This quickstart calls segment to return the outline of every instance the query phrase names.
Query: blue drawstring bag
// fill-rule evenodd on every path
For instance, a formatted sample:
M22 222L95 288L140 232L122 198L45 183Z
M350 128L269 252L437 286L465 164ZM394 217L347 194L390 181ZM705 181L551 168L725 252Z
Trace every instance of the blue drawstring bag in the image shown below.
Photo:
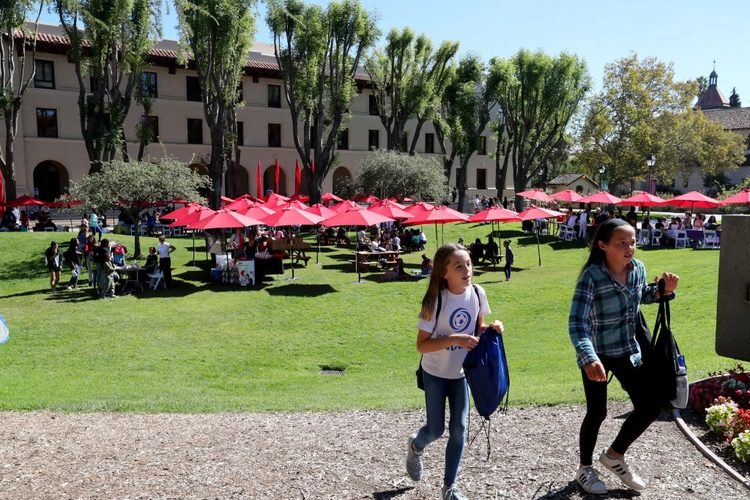
M0 316L0 344L4 343L5 342L9 339L9 330L7 324L1 314Z

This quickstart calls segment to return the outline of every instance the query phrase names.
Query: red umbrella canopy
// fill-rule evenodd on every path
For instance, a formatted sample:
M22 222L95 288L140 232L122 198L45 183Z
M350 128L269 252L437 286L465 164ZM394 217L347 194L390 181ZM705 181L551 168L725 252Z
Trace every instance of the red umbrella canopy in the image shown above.
M379 198L371 194L357 194L350 200L361 203L374 203L380 200L379 199Z
M381 201L369 207L368 210L381 214L394 219L408 219L414 217L414 214L412 214L399 207L396 203L385 200L385 202Z
M296 193L289 198L289 201L296 201L307 202L311 199L310 198L309 196L304 194Z
M347 211L341 212L323 221L328 226L370 226L384 222L393 222L394 219L369 210L365 210L358 206L360 208L353 208Z
M188 225L189 229L218 229L231 228L246 227L263 224L261 221L226 209L220 209L215 213L204 219Z
M394 206L403 210L404 209L406 208L406 205L403 205L397 202L397 200L393 198L389 198L389 199L380 200L369 207L371 209L375 207L382 206Z
M294 200L278 206L273 209L278 210L282 210L288 207L297 208L295 209L304 210L310 207L306 204L301 201L297 200Z
M490 222L494 221L496 222L501 221L505 222L512 221L519 221L521 220L516 212L499 207L492 207L470 216L469 221L474 222Z
M47 205L51 208L68 208L79 205L83 204L83 201L75 199L68 194L67 194Z
M428 223L432 222L436 223L465 222L469 220L469 217L465 214L454 210L446 206L437 206L432 210L424 211L403 222L410 225Z
M419 201L403 209L408 212L416 215L422 212L433 210L435 207L434 205L421 201Z
M234 210L243 215L256 219L261 220L277 211L257 203L252 206L248 206L243 209Z
M686 207L690 206L692 211L693 208L714 208L722 205L724 203L704 195L696 191L693 191L664 201L663 206Z
M566 201L571 202L576 202L582 199L583 197L573 190L569 189L562 191L549 195L548 200Z
M287 226L310 225L315 225L323 221L323 218L314 214L290 206L280 210L264 218L262 223L268 226Z
M587 196L577 201L584 203L592 203L613 204L617 204L621 203L621 199L605 191L600 191L600 192Z
M34 198L28 195L24 195L20 197L10 201L4 205L11 207L36 205L44 206L48 205L48 202Z
M306 212L314 214L324 218L325 219L329 218L336 214L336 212L322 204L315 204L305 209Z
M190 213L185 215L177 220L171 223L168 227L176 227L187 226L194 223L202 220L216 213L211 209L207 207L201 206L197 206L195 210Z
M530 220L542 218L548 218L564 216L565 214L561 212L553 210L543 208L532 205L532 206L522 212L518 214L519 220Z
M647 192L642 192L629 198L622 199L619 204L628 205L655 206L661 205L665 200L657 196L651 194Z
M183 207L162 215L160 218L161 219L177 220L195 211L200 205L196 203L189 203Z
M321 197L321 201L325 202L334 201L339 202L343 201L343 199L330 192L326 192L328 193L324 193Z
M345 200L329 208L337 213L342 213L351 210L364 210L366 208L350 200Z
M740 192L721 201L724 205L730 204L750 204L750 188Z
M220 199L221 203L226 205L235 201L234 199L224 196L220 196Z
M262 199L266 202L263 205L273 209L275 207L286 203L289 201L288 197L274 193L269 194Z
M519 196L538 201L543 201L545 202L549 200L548 195L543 191L539 189L532 189L532 190L520 192L521 193L515 193Z

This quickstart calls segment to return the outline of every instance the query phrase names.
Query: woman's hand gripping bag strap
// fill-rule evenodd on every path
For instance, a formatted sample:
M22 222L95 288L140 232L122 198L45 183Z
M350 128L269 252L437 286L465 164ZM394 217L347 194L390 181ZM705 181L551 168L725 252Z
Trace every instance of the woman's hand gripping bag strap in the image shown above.
M487 327L482 333L476 346L468 352L463 365L465 375L478 413L486 419L502 405L504 410L508 408L508 393L510 383L508 365L502 335L498 334L493 328Z
M670 298L666 297L663 280L659 280L659 309L651 343L651 351L644 360L644 367L655 396L663 406L680 409L684 409L687 405L689 393L689 388L685 360L679 349L670 326L671 318L669 302Z

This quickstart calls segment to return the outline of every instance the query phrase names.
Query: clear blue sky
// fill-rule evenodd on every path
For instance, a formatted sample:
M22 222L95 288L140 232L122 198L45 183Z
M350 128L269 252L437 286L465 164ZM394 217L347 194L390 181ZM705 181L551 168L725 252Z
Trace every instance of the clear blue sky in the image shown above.
M554 56L564 50L585 58L596 86L600 85L605 65L635 52L641 57L653 56L664 62L673 62L676 76L680 81L709 75L716 60L719 88L727 98L735 86L744 106L750 106L750 44L746 35L750 18L750 2L721 3L704 0L631 0L627 2L612 2L605 0L528 0L511 2L498 0L361 0L365 8L379 13L379 25L384 34L393 27L402 28L407 25L419 33L427 33L436 45L447 39L460 41L461 52L474 51L486 60L494 56L509 57L522 47L532 50L541 49ZM177 38L175 27L176 19L173 15L164 19L164 38ZM271 42L271 37L261 19L256 39L260 42ZM57 22L53 16L45 16L47 22ZM265 8L262 2L259 9L265 17ZM327 1L318 0L313 3L327 4Z

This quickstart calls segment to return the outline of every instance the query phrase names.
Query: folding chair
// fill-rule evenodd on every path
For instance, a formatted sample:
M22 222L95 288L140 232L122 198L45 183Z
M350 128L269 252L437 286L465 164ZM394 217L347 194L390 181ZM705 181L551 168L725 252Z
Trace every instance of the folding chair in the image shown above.
M154 273L146 275L149 277L148 287L153 290L157 289L160 283L161 283L165 290L167 288L164 279L163 281L164 276L163 271L158 268Z
M651 246L661 246L662 230L658 229L655 229L652 234L651 237Z
M687 248L689 245L689 241L687 237L687 234L685 230L677 230L675 238L675 248Z
M720 248L720 233L714 230L704 230L704 242L705 248L715 249Z

